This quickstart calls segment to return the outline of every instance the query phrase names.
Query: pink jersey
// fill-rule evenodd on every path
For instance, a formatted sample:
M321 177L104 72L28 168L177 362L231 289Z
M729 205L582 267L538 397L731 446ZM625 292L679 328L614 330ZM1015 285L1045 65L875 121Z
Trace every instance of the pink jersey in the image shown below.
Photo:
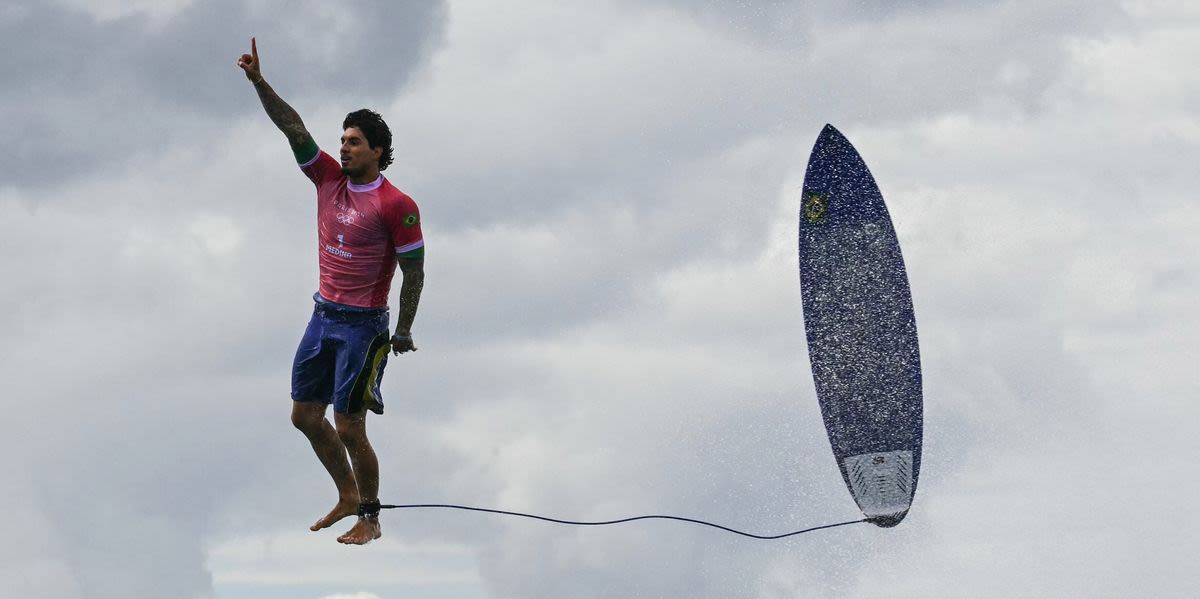
M319 294L327 300L358 307L379 308L386 307L398 256L423 256L424 245L418 208L411 198L391 185L382 175L372 183L357 186L342 174L339 162L322 150L300 168L316 184L318 204Z

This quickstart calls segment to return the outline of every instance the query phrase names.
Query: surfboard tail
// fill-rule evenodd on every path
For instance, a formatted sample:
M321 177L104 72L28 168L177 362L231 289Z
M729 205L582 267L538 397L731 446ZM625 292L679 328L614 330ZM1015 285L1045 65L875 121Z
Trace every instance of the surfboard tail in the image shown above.
M899 524L910 509L914 483L913 452L908 450L870 453L846 457L843 461L848 485L856 502L869 521L881 527L891 527Z

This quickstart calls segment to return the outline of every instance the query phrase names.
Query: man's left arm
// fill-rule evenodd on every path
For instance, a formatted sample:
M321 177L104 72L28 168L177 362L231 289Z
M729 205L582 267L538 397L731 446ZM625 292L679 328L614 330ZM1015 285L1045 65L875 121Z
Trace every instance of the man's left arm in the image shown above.
M414 258L402 257L397 257L398 265L402 275L402 282L400 292L398 310L398 318L395 333L391 339L392 348L395 354L418 350L412 340L411 328L415 318L424 283L423 257Z

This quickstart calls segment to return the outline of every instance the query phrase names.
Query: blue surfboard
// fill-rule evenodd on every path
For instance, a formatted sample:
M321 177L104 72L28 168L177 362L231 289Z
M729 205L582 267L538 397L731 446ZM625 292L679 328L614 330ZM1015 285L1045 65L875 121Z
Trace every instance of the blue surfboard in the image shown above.
M821 132L812 151L804 180L799 222L799 268L807 342L816 392L832 450L848 489L867 519L882 527L896 526L907 514L915 492L920 468L923 427L922 384L917 333L910 289L900 247L883 198L862 157L839 131L829 124Z

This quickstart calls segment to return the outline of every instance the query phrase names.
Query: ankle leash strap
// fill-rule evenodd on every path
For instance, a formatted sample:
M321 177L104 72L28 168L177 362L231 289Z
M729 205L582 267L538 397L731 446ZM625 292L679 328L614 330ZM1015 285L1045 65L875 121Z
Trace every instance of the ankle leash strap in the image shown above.
M381 503L377 500L366 502L361 502L359 505L357 515L363 518L378 518L381 508Z

